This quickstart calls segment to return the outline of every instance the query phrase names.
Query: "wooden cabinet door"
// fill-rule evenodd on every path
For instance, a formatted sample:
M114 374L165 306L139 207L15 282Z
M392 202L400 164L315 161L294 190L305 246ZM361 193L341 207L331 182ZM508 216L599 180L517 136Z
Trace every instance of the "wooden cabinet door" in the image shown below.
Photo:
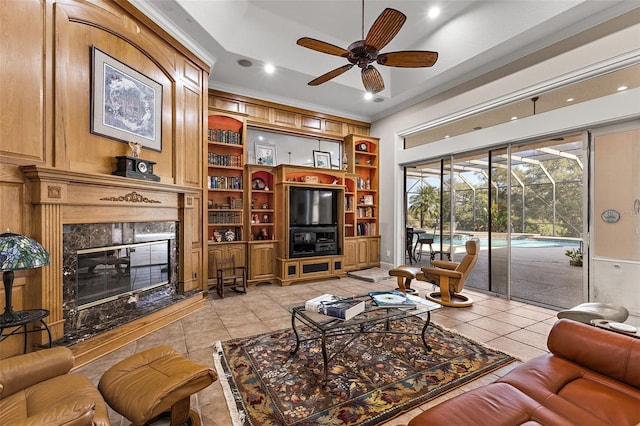
M380 266L380 238L368 238L368 266Z
M361 238L357 240L357 264L358 268L366 268L369 264L369 241L365 238Z
M358 259L357 254L357 239L344 239L344 247L343 251L344 255L344 270L347 271L353 270L357 268Z
M235 257L235 266L246 266L245 251L244 244L230 244L225 246L226 257Z
M271 242L266 242L262 243L250 243L249 256L249 281L260 280L266 280L274 278L276 275L276 267L275 262L276 250L275 243Z

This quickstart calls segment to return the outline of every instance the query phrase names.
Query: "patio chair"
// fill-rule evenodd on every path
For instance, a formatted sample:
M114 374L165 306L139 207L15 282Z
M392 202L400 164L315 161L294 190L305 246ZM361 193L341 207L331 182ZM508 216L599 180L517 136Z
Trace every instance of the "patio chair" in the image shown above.
M476 263L478 258L480 243L478 239L470 239L465 243L466 254L460 262L455 262L439 260L432 260L433 267L422 267L423 275L418 275L419 279L439 285L440 291L427 294L425 298L445 306L458 307L466 307L472 304L473 300L467 296L460 294L463 288L466 279Z

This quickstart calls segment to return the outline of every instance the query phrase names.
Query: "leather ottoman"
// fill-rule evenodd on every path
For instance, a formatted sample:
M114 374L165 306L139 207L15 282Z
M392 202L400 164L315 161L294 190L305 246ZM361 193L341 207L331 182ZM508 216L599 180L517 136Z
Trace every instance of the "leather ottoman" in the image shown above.
M218 378L213 369L187 359L168 346L159 346L134 355L116 364L106 371L101 378L98 387L108 405L137 426L145 425L160 415L170 410L172 426L182 425L191 419L191 424L200 424L199 416L190 409L190 396L208 386Z

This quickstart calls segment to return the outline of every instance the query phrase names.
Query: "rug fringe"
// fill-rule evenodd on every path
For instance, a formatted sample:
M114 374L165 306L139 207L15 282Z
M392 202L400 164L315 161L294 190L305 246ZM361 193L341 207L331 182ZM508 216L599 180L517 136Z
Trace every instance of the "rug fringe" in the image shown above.
M234 395L229 384L228 377L223 368L221 359L223 352L221 341L216 341L215 346L215 350L213 354L214 363L219 380L222 386L223 392L232 421L232 426L243 426L245 422L245 415L244 411L238 409Z

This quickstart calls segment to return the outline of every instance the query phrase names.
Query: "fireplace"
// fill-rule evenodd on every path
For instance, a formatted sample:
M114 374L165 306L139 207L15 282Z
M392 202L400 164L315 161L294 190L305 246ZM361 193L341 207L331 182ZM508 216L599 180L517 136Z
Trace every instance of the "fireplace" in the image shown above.
M179 231L179 223L172 221L153 222L78 224L63 225L63 285L64 343L75 343L168 306L184 298L177 291L178 250L176 237Z

